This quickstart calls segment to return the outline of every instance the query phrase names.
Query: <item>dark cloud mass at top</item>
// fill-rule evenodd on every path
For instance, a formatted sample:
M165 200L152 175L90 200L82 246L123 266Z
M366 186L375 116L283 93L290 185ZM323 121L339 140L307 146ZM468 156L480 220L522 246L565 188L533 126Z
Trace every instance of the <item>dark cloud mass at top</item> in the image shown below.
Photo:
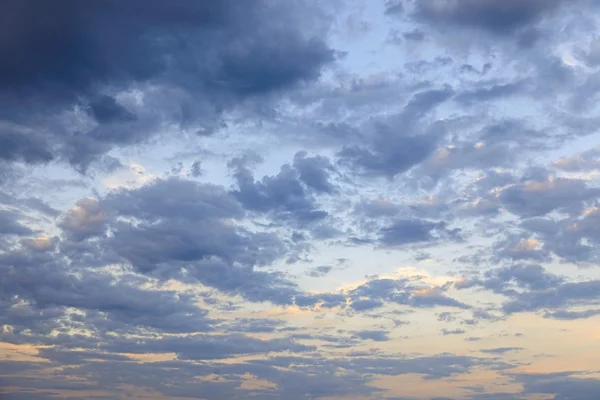
M598 2L594 0L217 0L0 0L0 400L123 399L448 400L597 400L599 391L597 328L600 315L600 163L598 98L600 61Z
M1 5L0 22L0 56L3 61L0 67L0 108L8 126L2 127L0 135L1 159L19 159L31 163L46 162L55 158L64 158L81 168L113 147L141 142L156 132L157 126L149 126L146 118L113 98L117 91L132 90L149 85L157 86L162 95L157 104L146 106L142 113L161 113L150 123L187 125L217 118L220 111L234 106L246 98L268 94L319 77L322 68L333 60L334 52L318 36L321 32L304 28L295 10L317 20L322 17L296 4L249 0L244 2L179 0L174 3L157 0L145 1L61 0L50 2L35 0L8 0ZM52 115L79 105L96 123L86 132L79 131L64 121L54 121ZM161 101L171 103L163 109Z
M518 29L527 27L537 22L564 2L560 0L532 0L528 1L514 0L491 0L487 1L467 0L426 0L417 2L416 13L419 18L432 23L443 24L460 25L484 29L496 34L510 34Z

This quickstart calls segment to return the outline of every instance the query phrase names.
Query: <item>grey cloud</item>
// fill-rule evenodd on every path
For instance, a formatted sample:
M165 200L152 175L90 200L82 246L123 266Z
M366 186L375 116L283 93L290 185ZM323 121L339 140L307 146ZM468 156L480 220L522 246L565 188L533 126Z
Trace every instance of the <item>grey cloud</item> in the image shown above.
M425 159L433 150L434 146L432 138L424 136L415 136L395 137L390 135L388 143L383 142L374 144L373 150L356 146L350 146L343 149L338 155L343 165L348 165L365 173L392 177L407 170Z
M493 247L495 254L494 259L499 261L507 259L515 261L524 260L528 260L540 262L545 262L550 261L550 254L548 249L541 246L536 240L525 237L517 236L512 237L508 237L495 243Z
M317 266L319 267L315 267L310 270L309 269L308 275L315 278L320 277L322 277L328 274L333 268L334 267L328 266Z
M351 308L356 311L368 311L383 306L384 303L379 300L365 299L360 300L360 299L352 302L350 305Z
M92 237L105 235L107 227L108 217L105 210L102 209L100 204L97 199L89 198L78 200L76 207L66 212L62 218L58 225L63 231L67 238L74 241L81 241Z
M420 41L424 40L425 36L424 32L418 29L414 29L414 30L406 32L403 33L403 37L408 40L416 41Z
M507 313L530 312L545 309L549 309L564 308L571 305L578 305L596 302L600 296L598 291L600 287L600 281L594 280L589 281L564 283L548 290L524 292L517 295L511 300L504 304L503 308Z
M415 14L418 20L433 24L460 26L482 29L491 33L501 35L513 34L517 30L529 27L560 5L561 0L535 0L524 2L517 0L502 1L496 0L481 2L474 0L440 1L435 0L424 0L417 3Z
M577 213L581 211L584 202L592 199L600 194L599 189L591 187L583 180L560 178L556 178L544 181L530 181L504 189L500 195L500 200L507 209L515 214L527 217L543 216L555 210L563 211L571 213Z
M203 173L203 172L201 168L201 163L200 161L196 161L192 164L191 169L191 175L196 178L197 177L201 176Z
M455 92L452 87L448 86L441 89L436 89L419 92L414 94L410 100L404 108L404 114L413 118L421 117L433 109L440 104L451 98Z
M389 15L400 14L404 11L404 7L403 0L387 0L385 4L385 11L386 15Z
M568 311L560 310L558 311L545 313L544 316L546 318L560 320L570 320L585 319L593 317L600 314L600 310L592 309L593 310L577 311Z
M30 129L26 129L14 124L10 124L6 122L0 121L0 160L9 161L23 161L28 163L49 162L53 157L51 150L51 146L47 139L40 133Z
M321 186L325 182L314 180L324 178L320 175L314 176L314 170L309 171L303 163L299 161L300 172L288 165L284 165L277 176L265 176L261 181L255 181L251 171L245 166L236 167L235 174L238 188L231 192L246 209L256 212L274 214L278 220L295 222L302 226L319 221L327 217L327 213L319 209L314 198L301 183L300 179L307 180L313 185ZM304 171L304 177L301 176Z
M161 91L163 100L169 96L170 105L161 109L172 123L185 125L202 115L207 125L222 109L240 104L240 100L277 91L318 77L323 67L334 60L335 54L319 37L323 32L323 28L307 29L299 22L298 15L312 15L316 26L327 25L326 18L300 2L284 8L253 0L240 4L218 1L200 2L184 0L175 5L158 0L124 2L95 0L84 5L72 0L59 0L51 5L41 4L35 0L8 0L1 5L0 55L7 61L0 67L1 115L31 133L17 135L5 132L0 138L0 158L20 159L33 164L64 157L83 171L94 160L114 147L141 142L157 131L163 121L146 113L141 119L138 111L127 109L115 96L116 92L152 85ZM55 115L80 104L100 126L91 129L88 135L79 135ZM23 103L33 112L23 112Z
M562 157L553 162L553 166L558 169L570 172L587 171L596 169L600 169L600 146L571 157Z
M479 350L484 353L494 354L498 355L502 355L509 352L511 352L520 351L524 349L521 347L502 347L498 348L494 348L484 349Z
M404 64L404 68L410 73L422 75L439 70L445 67L452 65L454 61L451 57L443 56L436 56L432 61L425 60L421 60ZM428 97L433 100L437 97L442 100L448 99L453 92L448 88L445 90L438 90L422 92L420 96L424 101ZM430 92L429 96L425 95Z
M456 239L459 233L457 228L450 230L446 228L447 224L444 222L435 222L424 220L410 220L398 220L388 227L381 229L380 234L379 241L382 245L391 247L404 245L414 243L424 243L442 239Z
M361 301L365 296L371 303L364 304L358 303L357 307L366 306L377 306L376 301L386 301L399 304L422 308L432 308L438 306L445 306L466 309L471 308L466 304L462 303L444 294L443 289L438 287L424 287L417 282L413 282L406 279L374 279L348 292L353 301Z
M579 52L579 56L583 59L588 66L593 67L600 65L600 38L594 38L589 45L588 49Z
M600 380L594 378L576 377L574 373L565 372L567 373L528 374L513 374L514 379L523 385L525 394L544 394L553 395L555 400L591 400L595 399L600 388Z
M523 91L524 87L523 82L515 82L517 83L495 84L488 87L483 87L470 91L466 91L461 93L455 97L455 100L466 106L470 106L485 103L498 98L505 98L514 95L518 95Z
M270 333L274 332L283 326L285 326L285 321L281 320L252 318L241 318L218 327L229 332L258 333Z
M516 289L520 289L544 291L553 289L562 285L565 281L563 277L557 276L548 272L541 265L523 264L517 264L515 265L498 268L486 271L482 279L478 278L460 283L456 285L459 288L466 288L476 286L480 286L500 294L511 295L517 294Z
M271 300L289 304L295 292L294 285L276 274L255 271L253 267L269 265L286 254L286 246L275 234L264 232L252 232L228 223L228 219L238 220L244 216L243 209L234 197L218 187L175 179L157 181L138 189L111 193L103 202L108 209L122 216L130 216L140 220L139 224L122 221L111 221L112 236L106 240L105 245L139 272L150 273L163 278L193 279L228 293L236 293L260 301Z
M306 152L299 152L294 157L294 167L298 172L300 180L308 187L318 192L325 193L331 193L335 191L335 188L330 181L330 173L335 170L328 158L321 156L308 157Z
M413 95L402 112L384 122L378 121L363 128L369 134L363 144L356 144L346 145L337 154L339 164L368 176L379 176L392 178L408 170L425 160L434 150L448 128L449 121L439 121L419 124L427 114L439 105L450 98L453 93L451 87L420 92Z
M598 212L598 208L594 206L589 208L580 216L557 220L546 218L536 218L522 222L521 227L539 236L544 244L544 249L555 254L562 260L575 263L585 263L594 262L599 259L600 255L597 245L600 243L600 231L597 226L600 221L600 212Z
M40 198L34 197L29 197L15 196L6 192L0 191L0 201L2 205L8 208L12 208L19 210L22 212L35 212L40 213L45 216L55 217L59 215L59 211L53 208ZM15 213L19 213L16 210Z
M453 335L461 335L465 333L466 333L466 331L462 329L453 329L455 330L442 329L442 333L444 336Z
M166 337L158 339L145 339L139 344L137 340L123 339L116 339L100 348L115 352L132 352L136 354L175 352L180 360L211 360L231 357L235 355L254 354L261 354L271 352L282 352L286 351L299 352L312 351L313 347L298 344L288 339L282 339L262 340L238 334L231 334L227 335L196 335L184 337Z
M114 98L106 95L102 95L90 102L89 107L91 115L100 123L104 124L105 123L116 122L120 121L123 122L135 119L135 116L121 105L117 103Z
M32 234L34 232L32 229L21 223L19 221L22 217L18 212L0 209L0 235L12 235L23 236Z
M389 341L390 339L387 332L386 331L378 330L366 330L364 331L360 331L354 332L354 336L359 338L363 340L370 340L378 342Z

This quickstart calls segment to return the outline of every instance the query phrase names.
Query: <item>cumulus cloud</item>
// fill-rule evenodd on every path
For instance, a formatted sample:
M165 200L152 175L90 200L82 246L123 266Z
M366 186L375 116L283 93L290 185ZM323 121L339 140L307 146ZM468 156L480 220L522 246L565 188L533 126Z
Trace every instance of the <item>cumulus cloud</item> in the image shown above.
M342 398L520 399L542 397L579 400L597 398L597 376L588 370L595 351L590 329L599 314L600 213L598 175L598 73L597 4L593 1L402 0L379 3L349 0L330 2L249 0L245 1L77 0L5 0L0 6L0 302L0 395L11 399L102 398L309 399ZM555 370L562 365L578 373Z
M5 126L0 141L4 158L20 158L32 164L62 157L83 168L95 158L114 147L141 142L157 130L161 121L122 99L120 92L155 87L161 92L163 100L148 92L144 95L146 107L156 107L170 123L185 125L193 121L211 125L219 110L239 103L242 99L268 93L317 78L322 68L334 59L334 53L320 37L322 29L305 29L297 16L310 14L316 22L321 16L299 3L294 3L295 12L261 1L252 1L239 5L221 2L182 1L175 6L160 1L127 3L94 1L85 5L69 0L61 0L51 6L28 0L5 2L2 7L0 54L7 60L0 71L2 117L12 124L12 128ZM91 119L86 135L79 135L63 120L51 116L73 106L78 105ZM32 112L23 112L21 104L29 104ZM165 108L165 100L173 103ZM41 121L48 122L42 129Z

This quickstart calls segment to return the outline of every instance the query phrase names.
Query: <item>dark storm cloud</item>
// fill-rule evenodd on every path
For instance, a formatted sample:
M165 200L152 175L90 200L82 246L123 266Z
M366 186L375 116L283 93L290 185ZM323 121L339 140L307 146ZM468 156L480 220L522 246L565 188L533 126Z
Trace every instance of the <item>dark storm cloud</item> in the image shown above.
M61 157L82 168L113 147L140 142L156 131L163 120L144 117L136 123L136 110L130 110L114 96L118 92L149 84L162 88L163 99L172 103L160 111L170 123L185 124L201 116L208 121L224 109L247 97L265 94L317 78L323 66L334 60L334 52L318 37L322 30L303 29L302 17L313 18L317 26L326 20L314 9L299 2L285 7L258 0L244 2L179 0L175 3L160 0L120 2L116 0L98 1L57 0L50 4L33 0L7 0L0 7L0 57L4 60L0 69L0 117L15 122L15 128L8 130L4 126L0 138L0 158L20 159L30 163L38 163ZM84 134L77 134L66 124L52 116L71 107L78 103L101 126ZM207 101L212 105L198 107L195 103Z

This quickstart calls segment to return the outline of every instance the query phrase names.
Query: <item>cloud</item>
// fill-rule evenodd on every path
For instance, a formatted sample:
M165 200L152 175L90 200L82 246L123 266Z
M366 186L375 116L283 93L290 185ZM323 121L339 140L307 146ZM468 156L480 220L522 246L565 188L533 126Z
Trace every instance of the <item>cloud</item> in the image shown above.
M544 317L547 318L559 320L568 320L585 319L593 317L600 314L600 310L571 311L562 311L558 310L560 311L551 312L544 314Z
M507 188L502 191L499 198L506 209L518 215L529 217L543 216L555 210L573 213L577 213L581 212L584 202L594 198L599 194L598 189L589 186L586 182L582 180L562 178L557 178L544 181L529 181L516 185Z
M484 349L479 350L484 353L494 354L498 355L502 355L509 352L511 352L520 351L524 349L520 347L502 347L498 348L494 348Z
M294 222L301 226L319 221L327 217L327 213L319 209L315 199L302 183L308 180L310 188L316 186L322 190L325 183L323 175L316 174L314 169L309 170L301 157L296 159L296 167L300 167L300 172L288 165L284 165L276 176L265 176L261 181L255 181L251 172L246 166L238 166L235 171L235 177L238 187L232 193L246 209L259 213L269 213L286 222ZM311 162L311 166L316 165Z
M97 199L89 198L78 200L76 207L66 212L58 225L69 240L80 241L96 236L101 236L105 234L107 227L108 216L101 206Z
M464 27L477 28L498 35L504 35L511 34L518 30L532 26L543 17L560 6L561 0L535 0L524 2L517 0L502 1L496 0L481 2L474 0L426 0L418 3L415 12L416 18L429 24L437 24Z
M510 266L492 269L485 272L483 279L475 279L463 282L456 286L463 288L475 286L482 286L497 293L502 293L510 295L515 293L515 288L535 290L543 291L557 287L565 282L564 278L552 274L546 271L542 266L533 264L518 264Z
M23 217L17 212L13 212L6 210L0 210L0 235L12 235L23 236L32 234L33 230L22 224L18 221Z
M600 281L594 280L590 280L582 282L564 283L546 291L534 291L522 293L518 295L512 300L504 304L503 309L508 313L535 311L542 309L549 309L562 308L571 305L587 304L587 302L594 301L598 298L597 290L600 285Z
M334 60L334 53L321 38L322 28L306 29L296 17L312 13L316 25L326 26L327 22L317 11L298 2L292 8L295 12L257 0L234 6L228 2L210 2L181 1L174 7L159 0L148 2L93 1L85 6L75 1L61 0L50 6L31 0L21 1L11 0L3 3L1 9L0 56L7 61L0 68L1 117L13 122L13 129L2 129L0 158L21 159L30 163L43 163L60 157L83 169L113 147L139 143L155 133L164 122L148 113L148 107L160 110L169 123L188 125L193 122L210 126L221 110L231 107L250 97L264 95L318 78L323 67ZM90 117L86 135L77 135L64 120L53 116L65 112L76 105ZM146 111L126 101L120 94L132 90L142 90ZM151 87L160 94L160 99L144 89ZM23 101L33 112L24 113L21 108ZM164 101L172 101L171 105L164 108Z
M597 391L600 386L600 380L592 378L578 377L573 373L565 373L531 374L514 374L515 380L524 385L524 393L531 394L545 394L554 395L554 399L559 400L573 400L577 399L586 400L591 400L597 395Z
M321 156L307 157L307 152L299 152L294 157L294 167L298 172L300 180L308 187L320 193L331 193L336 190L330 181L330 173L335 170L328 158Z
M571 172L588 171L598 169L600 169L600 147L596 147L575 156L567 157L562 157L554 161L552 165L554 167L561 170Z
M429 242L442 239L456 239L459 230L455 229L450 230L446 228L447 224L444 222L435 222L423 220L397 220L391 225L380 230L379 242L384 246L398 246L415 243Z
M364 127L368 134L366 143L345 145L337 154L340 165L350 168L355 171L368 176L380 176L391 178L407 171L424 160L434 151L446 128L444 121L417 124L437 106L450 98L453 93L452 88L447 88L418 92L413 95L402 111L386 122L379 121Z
M557 400L593 398L598 393L596 375L587 369L595 355L589 329L599 314L600 209L598 188L597 109L597 5L595 1L431 0L309 2L158 0L58 0L49 5L35 0L6 0L0 10L0 148L0 396L18 399L93 398L317 399L332 398L526 399L546 396ZM562 338L577 337L566 346L582 356L566 358ZM459 342L459 355L448 350ZM555 346L539 351L549 339Z
M393 303L404 305L408 305L419 308L430 308L438 306L456 307L466 309L471 307L444 294L443 288L429 285L424 285L417 280L413 281L409 279L393 279L383 278L381 279L373 279L355 288L348 291L348 293L353 302L357 301L356 307L361 308L366 307L370 309L379 305L378 301L387 301ZM366 302L360 302L363 300L369 300Z
M575 263L595 262L599 256L597 249L596 244L600 243L600 233L597 228L597 224L600 217L597 207L593 206L583 211L580 215L569 218L558 219L542 218L538 218L525 221L521 224L523 228L534 234L538 235L544 243L544 249L553 252L562 260Z
M354 336L359 338L362 340L370 340L378 342L381 342L390 340L386 331L374 330L368 330L364 331L360 331L354 332Z
M322 277L328 274L333 268L334 267L328 266L317 266L319 267L312 268L308 273L308 275L315 278L320 277Z
M442 329L442 333L444 336L453 335L461 335L465 333L466 333L466 331L461 329L447 330L449 329Z

